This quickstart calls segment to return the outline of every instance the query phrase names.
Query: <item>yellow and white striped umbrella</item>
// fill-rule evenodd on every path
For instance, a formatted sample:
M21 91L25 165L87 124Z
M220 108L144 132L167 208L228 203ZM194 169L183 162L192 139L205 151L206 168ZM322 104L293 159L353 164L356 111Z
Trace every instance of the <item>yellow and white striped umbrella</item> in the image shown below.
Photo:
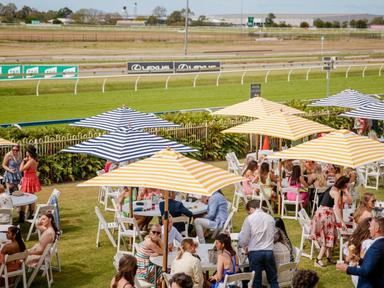
M255 97L245 101L241 102L227 107L214 112L213 115L231 115L246 116L256 118L263 118L268 116L272 114L283 112L290 114L303 114L304 112L299 110L282 104L267 100L261 97Z
M263 135L290 140L294 141L305 137L311 135L323 132L330 132L336 130L330 127L304 118L284 113L279 113L263 118L254 120L222 131L224 133L232 133L255 134Z
M16 143L14 143L5 139L1 138L0 139L0 146L9 146L16 145Z
M348 130L337 130L319 138L298 145L294 147L281 152L277 152L267 157L269 158L278 159L287 159L310 160L317 161L339 165L341 166L355 168L370 163L384 159L384 144L366 137L358 135Z
M219 189L234 183L241 182L243 178L220 168L186 157L179 153L171 149L165 149L148 158L128 165L128 166L117 169L105 174L98 176L78 185L80 186L119 186L142 187L153 188L188 193L204 195L209 195Z

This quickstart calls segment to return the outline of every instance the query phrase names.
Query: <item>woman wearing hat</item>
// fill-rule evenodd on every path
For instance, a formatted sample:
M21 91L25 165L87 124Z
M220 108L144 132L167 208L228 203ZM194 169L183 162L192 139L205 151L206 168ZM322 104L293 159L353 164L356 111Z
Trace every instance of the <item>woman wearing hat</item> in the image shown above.
M28 145L26 152L26 156L23 160L20 166L20 169L23 173L22 183L20 191L22 192L29 193L33 194L40 191L41 187L39 179L37 176L37 168L38 164L36 160L37 158L36 148L32 145ZM29 213L28 218L31 218L35 209L35 204L29 204ZM25 213L22 208L20 212L20 222L23 222Z

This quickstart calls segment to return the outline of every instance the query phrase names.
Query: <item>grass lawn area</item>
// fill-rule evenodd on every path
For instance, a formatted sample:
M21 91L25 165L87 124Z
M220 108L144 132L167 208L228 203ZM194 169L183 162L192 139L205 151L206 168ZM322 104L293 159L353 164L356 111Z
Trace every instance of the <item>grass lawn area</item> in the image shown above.
M106 93L101 93L102 79L97 83L79 82L79 91L77 95L72 94L74 83L67 81L50 83L42 82L40 86L40 96L33 95L36 83L14 82L0 82L0 101L7 104L2 106L2 112L0 118L0 123L13 123L75 118L92 116L124 105L145 112L153 112L197 108L225 106L249 99L249 83L262 83L262 96L268 99L276 101L288 101L292 99L304 100L325 97L326 91L326 83L323 74L313 72L312 79L305 81L305 74L298 74L292 73L290 82L287 82L287 75L276 75L272 72L269 76L269 83L264 83L264 74L248 74L244 85L240 85L241 75L222 75L220 87L215 86L215 79L204 75L199 76L197 87L192 88L193 76L178 80L170 79L168 90L164 89L164 79L160 82L151 82L142 81L137 92L133 90L133 83L126 79L112 83L114 81L108 79ZM384 93L384 81L373 71L368 71L365 78L361 78L361 71L350 71L350 78L345 78L344 73L335 73L331 78L330 93L334 94L348 88L356 89L366 93ZM68 89L65 94L59 89L66 83Z
M113 256L117 251L112 246L104 233L101 237L101 246L96 248L95 243L97 228L97 219L93 209L97 204L97 199L98 189L91 187L76 187L76 183L65 184L43 187L43 191L38 194L40 203L44 203L54 187L58 188L62 193L59 200L60 206L61 222L63 233L60 243L60 253L62 264L62 273L54 272L54 287L93 287L107 287L111 279L115 273L112 263ZM328 267L324 269L314 268L313 262L302 256L300 268L314 269L319 273L320 279L320 288L325 287L352 287L352 283L350 277L336 270L334 265ZM286 220L289 236L295 246L299 246L301 234L301 229L298 223L293 220ZM234 227L235 231L239 231L246 215L243 207L241 207L239 212L235 215L234 222ZM46 283L44 279L39 278L32 287L46 287ZM223 189L228 200L232 201L232 188ZM384 199L384 191L383 189L378 192L374 191L378 199ZM227 163L223 162L213 162L212 164L225 168ZM104 212L108 219L112 218L112 212ZM27 247L31 247L33 243L27 241ZM338 251L336 248L335 255Z

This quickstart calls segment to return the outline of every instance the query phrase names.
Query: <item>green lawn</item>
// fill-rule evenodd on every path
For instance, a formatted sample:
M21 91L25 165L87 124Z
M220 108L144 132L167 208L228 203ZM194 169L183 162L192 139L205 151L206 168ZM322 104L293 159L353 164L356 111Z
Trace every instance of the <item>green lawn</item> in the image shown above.
M71 93L59 93L54 91L64 88L72 91L74 83L69 81L55 82L51 86L46 82L40 85L40 96L33 95L36 83L14 82L10 83L0 82L0 100L3 104L0 116L0 123L15 123L27 121L35 121L86 117L124 105L146 112L152 112L205 107L226 106L247 99L249 95L249 83L262 83L262 95L268 99L279 101L285 101L293 99L311 99L324 97L326 92L324 76L314 72L309 81L305 81L303 74L292 73L290 82L286 82L286 75L270 73L268 83L264 83L264 74L248 74L244 86L240 85L240 75L223 75L220 86L216 87L214 78L206 76L199 77L197 88L191 88L193 77L187 78L170 80L169 89L164 90L164 79L154 82L142 81L137 92L133 90L133 83L121 80L114 83L108 81L107 93L100 93L102 80L98 83L83 83L80 80L78 96ZM347 88L357 89L366 93L384 93L384 81L373 70L368 72L366 77L362 78L359 71L351 72L349 78L345 78L343 73L336 73L331 80L331 93L336 93ZM86 90L97 87L98 91L88 91ZM59 86L66 83L65 87Z
M63 233L60 243L60 252L62 263L62 273L54 272L54 287L90 287L107 287L115 272L111 262L116 251L112 246L106 236L102 233L101 240L101 246L96 249L95 242L97 227L97 220L94 212L94 208L97 204L98 188L80 188L76 187L76 183L55 185L62 193L60 197L61 218ZM313 262L303 257L301 260L301 268L315 269L320 275L320 288L324 287L351 287L350 277L340 272L335 270L335 266L330 266L324 269L314 268ZM299 246L301 231L299 224L293 220L285 220L289 236L295 246ZM239 231L245 216L245 212L242 206L239 212L235 215L234 222L234 227L235 231ZM49 194L52 190L53 186L43 187L43 191L39 193L39 202L43 203L47 199ZM228 200L232 201L232 192L231 188L225 188L224 192ZM46 283L42 278L32 287L46 287ZM379 199L384 199L384 190L375 193ZM225 162L216 162L212 164L222 167L226 167ZM112 212L106 212L108 219L112 218ZM31 247L33 243L27 242L27 247ZM334 251L336 256L337 250Z

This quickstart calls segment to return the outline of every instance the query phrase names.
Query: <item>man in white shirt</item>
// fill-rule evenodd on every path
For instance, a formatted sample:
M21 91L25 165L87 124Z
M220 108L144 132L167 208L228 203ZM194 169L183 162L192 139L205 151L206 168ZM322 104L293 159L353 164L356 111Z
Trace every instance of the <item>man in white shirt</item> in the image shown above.
M169 214L168 219L168 250L171 251L173 250L174 239L175 240L180 243L183 239L182 235L180 233L173 225L172 215L171 217ZM164 217L163 219L162 234L162 238L164 238Z
M262 288L262 271L266 270L267 279L271 287L272 288L279 288L277 277L277 272L275 260L273 252L274 245L275 223L274 218L270 215L258 208L260 203L259 200L250 200L246 205L246 209L249 215L244 222L239 237L239 245L242 247L247 248L248 252L249 265L250 271L255 271L255 276L253 284L253 288Z

